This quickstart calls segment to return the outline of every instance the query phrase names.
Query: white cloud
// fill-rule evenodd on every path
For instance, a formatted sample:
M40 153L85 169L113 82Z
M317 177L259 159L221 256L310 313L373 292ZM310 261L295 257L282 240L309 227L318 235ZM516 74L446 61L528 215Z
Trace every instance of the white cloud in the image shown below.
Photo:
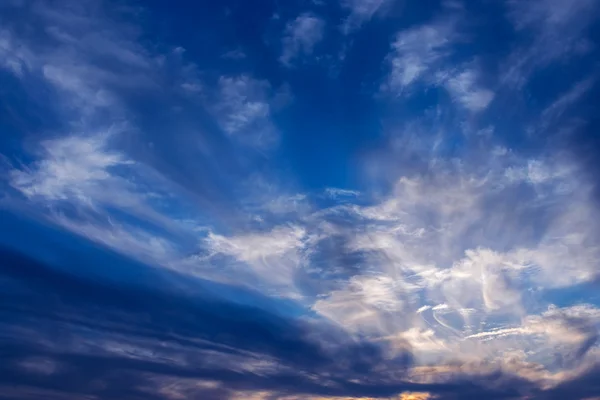
M0 68L7 68L21 80L24 93L34 99L42 95L46 104L44 112L61 124L52 131L36 132L26 139L34 150L22 158L26 163L16 159L16 154L6 163L9 169L5 175L14 192L7 194L7 202L40 220L55 224L74 233L138 259L153 263L162 263L176 253L163 235L180 234L187 229L162 208L167 204L172 210L177 208L169 190L175 186L156 171L131 157L120 145L127 134L136 130L127 121L130 116L123 93L134 88L138 96L156 88L155 78L162 73L161 55L151 54L138 41L138 28L119 18L109 18L99 2L56 1L50 6L43 1L19 10L20 17L15 19L0 32ZM173 72L185 76L182 66ZM35 20L36 30L27 28ZM42 31L44 36L43 40L38 36Z
M121 224L114 222L109 219L105 222L100 222L90 218L82 220L65 216L59 213L54 213L52 220L57 225L85 238L133 258L149 264L163 267L167 266L179 257L175 245L166 238L159 235L132 225Z
M223 124L224 129L227 133L232 134L239 132L258 119L262 119L269 116L269 106L267 102L263 100L263 84L245 76L238 78L221 77L219 82L221 99L222 103L221 107L225 113Z
M191 224L182 222L190 211L189 204L179 196L186 191L140 159L132 157L122 145L135 136L146 136L126 121L133 114L127 109L125 91L136 88L136 97L157 89L182 91L210 96L210 89L201 84L196 66L183 61L185 49L178 47L164 55L151 53L137 42L137 28L105 17L100 7L94 14L85 7L70 7L68 1L49 9L43 2L30 9L48 35L47 43L23 34L15 38L14 32L3 30L0 36L0 68L7 68L23 81L31 74L48 85L24 85L35 97L40 86L51 98L50 111L55 111L71 132L67 135L54 133L54 138L41 140L30 161L21 164L13 160L9 161L8 184L27 199L26 203L11 194L11 200L41 220L46 220L72 232L137 259L164 266L183 269L186 255L198 249L187 243L198 243L197 234L191 226L204 225L196 220ZM271 107L283 107L290 99L289 89L284 85L274 95L268 82L242 75L237 77L223 77L218 81L217 98L208 108L216 114L217 121L226 133L258 145L272 144L277 138L276 131L270 119ZM192 210L194 217L204 211Z
M289 196L280 196L267 200L266 204L262 203L262 209L272 213L276 215L282 215L290 213L298 212L309 209L308 207L306 195L300 194Z
M592 78L588 78L578 82L572 86L569 90L554 101L542 111L540 126L541 130L545 130L559 120L562 115L585 95L593 86L596 80Z
M15 43L13 38L9 31L5 30L0 30L0 66L10 71L18 77L22 77L25 70L31 67L33 55L29 51L28 49L21 46L17 43Z
M438 336L434 330L414 327L416 328L411 328L406 331L398 335L400 337L408 342L412 348L414 348L419 355L443 352L447 351L447 344Z
M391 0L341 0L343 6L350 11L350 15L347 18L342 29L347 33L348 33L362 26L366 22L370 20L374 15L382 10L391 3Z
M486 249L468 250L465 257L455 263L439 283L439 287L445 299L456 308L471 308L482 309L487 312L500 311L510 311L517 314L521 313L521 293L510 283L517 278L520 271L509 266L503 255Z
M478 79L477 74L473 69L466 69L458 73L445 79L444 85L447 89L454 100L458 102L469 111L476 112L482 111L487 108L494 98L494 92L488 89L481 88L478 84L477 79Z
M334 215L357 218L343 250L348 254L360 255L361 273L350 277L338 288L332 291L326 290L312 306L315 311L349 331L394 345L397 336L410 343L418 360L425 363L451 359L472 362L484 358L495 364L525 374L532 379L551 379L552 375L546 368L553 365L554 359L545 359L532 367L528 354L517 361L502 356L508 347L540 357L557 344L565 360L587 353L596 335L587 322L580 327L567 327L565 316L555 322L535 322L539 304L533 300L547 289L573 286L596 279L595 262L599 255L597 230L589 223L597 211L586 185L576 176L576 170L562 160L523 160L508 150L482 164L451 164L441 161L429 164L427 173L398 178L394 191L371 206L347 205L337 207ZM530 223L542 223L543 229L535 232L522 228ZM509 177L507 171L522 171L522 175ZM532 191L529 195L521 190L524 184ZM568 332L573 335L573 341L566 341Z
M402 307L402 303L395 292L398 290L396 282L388 276L364 276L362 277L354 277L351 281L351 287L354 293L356 293L364 298L364 303L382 310L389 311L399 311Z
M294 276L298 273L303 261L302 251L305 247L306 231L298 226L279 226L268 232L262 233L251 233L228 237L210 232L206 239L206 244L209 254L205 260L209 260L219 255L229 256L246 266L231 272L235 274L235 281L239 284L241 280L252 287L267 285L266 289L273 289L277 295L288 297L297 297L299 293L295 286ZM250 279L241 279L239 274L245 274Z
M328 293L313 304L313 310L351 332L369 335L373 338L380 338L390 335L407 328L411 325L410 310L415 311L415 299L413 295L413 288L400 276L394 277L384 273L374 273L370 275L356 275L352 277L341 287Z
M24 157L28 162L8 161L5 176L10 186L25 197L27 201L11 192L6 198L9 203L40 220L53 223L74 233L138 259L165 265L167 256L182 257L174 251L157 251L166 247L166 238L176 234L180 240L193 233L193 229L180 219L181 201L172 195L181 189L148 165L131 159L119 146L130 132L126 123L92 133L77 131L67 135L43 140L34 147L34 151ZM135 227L140 223L144 228Z
M120 19L107 17L103 12L103 8L92 5L100 2L86 2L87 6L74 8L72 1L59 1L51 6L42 1L19 11L21 16L5 26L0 33L0 68L7 68L23 82L22 89L32 98L44 97L48 111L55 114L64 126L87 132L101 131L114 123L121 124L131 116L120 94L135 89L138 95L155 88L155 78L161 69L160 58L151 54L137 42L136 28ZM23 20L35 20L36 29L32 30L23 26ZM38 36L42 31L44 36L42 41Z
M593 45L587 35L597 12L597 2L593 0L575 0L571 1L551 0L529 0L519 1L513 0L508 2L508 16L515 29L521 33L530 33L533 37L528 43L520 47L512 53L504 67L503 82L520 88L535 70L570 56L575 56L587 53Z
M446 20L439 20L432 23L409 29L398 33L392 47L392 51L390 55L391 69L387 84L387 89L400 94L411 85L417 82L435 69L438 64L448 53L455 37L455 22L452 18Z
M241 60L246 58L247 56L245 52L240 48L235 49L227 52L222 55L222 58L234 60Z
M60 65L60 66L48 64L42 67L43 76L59 90L66 94L63 98L67 107L72 108L79 109L87 114L91 114L99 108L107 108L112 107L114 111L119 107L118 102L113 94L109 91L105 89L99 84L98 79L102 72L93 67L89 66L79 67L71 65Z
M569 26L575 21L580 18L587 19L589 16L584 15L592 10L596 4L593 0L576 0L568 2L557 0L531 0L517 1L513 0L508 2L510 10L509 16L514 24L515 29L520 30L530 28L549 34L551 32L545 32L560 27Z
M521 345L523 349L534 355L550 350L556 354L560 354L567 361L574 363L578 361L587 354L598 338L598 329L600 322L600 310L593 306L584 304L561 308L551 305L548 310L538 315L529 315L523 318L518 326L484 331L465 337L465 339L474 339L488 341L509 341L522 340Z
M268 233L262 234L250 234L230 237L228 238L220 235L210 234L208 238L211 249L216 253L222 253L231 255L242 261L251 262L263 260L271 256L277 257L285 254L302 246L302 239L305 235L304 229L297 227L279 227Z
M109 150L107 144L110 134L103 133L98 135L86 136L75 135L62 138L47 140L41 143L41 158L31 166L12 170L10 184L29 198L40 197L51 201L73 199L90 204L95 200L92 193L101 193L110 187L118 185L110 170L118 166L133 163L121 153Z
M306 13L299 16L294 20L288 23L285 29L285 35L282 40L283 46L283 52L279 60L286 66L290 66L293 61L299 57L311 55L316 44L322 40L325 26L325 22L321 19L311 14Z
M277 138L276 130L271 121L271 86L265 81L256 80L246 75L235 77L223 77L219 78L218 100L214 110L217 118L223 130L228 134L235 137L244 142L267 146L273 143Z
M443 304L439 304L431 308L432 310L436 311L440 310L444 310L449 309L449 306L445 303L441 303Z
M197 82L185 82L181 84L181 88L189 92L196 93L197 93L202 91L202 85Z
M111 141L119 132L115 130L91 135L73 135L42 141L35 160L29 164L14 167L8 171L9 184L28 199L28 205L32 207L30 213L41 219L45 219L76 234L138 259L155 264L163 264L176 259L176 253L170 243L157 232L182 234L190 229L163 211L155 200L167 199L165 182L155 172L152 178L143 174L145 167L134 162L123 153L111 147ZM133 220L153 226L143 229L134 227ZM128 223L120 222L126 214ZM113 216L115 209L120 213Z
M420 313L424 312L426 311L432 308L432 307L428 305L425 305L421 307L415 312Z
M356 197L360 195L360 192L353 190L344 189L336 188L326 188L325 190L325 194L329 197L334 198L338 198L342 197L351 198Z
M350 292L344 291L334 291L324 300L318 300L313 307L314 311L334 322L342 326L351 332L356 333L370 334L376 336L381 335L384 329L383 322L383 317L377 309L369 306L362 302L361 299Z

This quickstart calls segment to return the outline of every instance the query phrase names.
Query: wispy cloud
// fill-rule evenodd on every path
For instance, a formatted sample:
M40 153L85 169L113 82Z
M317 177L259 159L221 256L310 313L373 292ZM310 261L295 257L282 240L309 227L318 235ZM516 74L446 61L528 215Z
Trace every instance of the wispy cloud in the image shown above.
M228 134L243 142L263 146L270 146L277 141L277 132L271 120L271 102L272 98L271 87L268 82L254 79L247 75L232 77L220 77L218 85L217 103L213 110L223 130Z
M15 43L10 32L6 30L0 30L0 62L3 67L16 75L16 76L21 77L26 69L30 68L31 60L33 59L33 55L29 53L28 49L22 47Z
M97 135L83 136L75 135L62 138L47 140L41 143L41 151L40 160L33 165L11 171L11 185L30 198L40 197L49 200L63 200L72 199L82 202L92 204L103 193L109 193L119 186L125 186L121 179L112 175L110 170L118 166L133 164L121 153L107 149L107 142L110 137L110 133L101 133Z
M480 23L469 20L468 4L444 2L441 15L425 22L408 20L402 31L388 20L362 44L357 29L396 4L386 0L350 0L339 3L280 7L285 26L275 48L264 45L264 33L242 40L221 26L220 21L197 35L214 43L185 38L187 50L174 43L153 42L159 36L141 30L155 16L97 0L21 4L24 17L8 21L0 32L0 69L10 88L2 117L21 107L35 129L2 140L2 218L24 213L22 224L43 224L53 237L39 246L39 256L61 265L57 268L0 248L1 342L9 351L0 372L0 392L41 397L224 398L441 398L549 398L598 368L600 312L589 287L598 281L600 218L594 182L549 132L577 111L598 82L593 74L575 78L559 95L535 99L535 116L503 114L505 83L526 83L535 71L567 56L592 50L586 38L595 5L590 1L507 2L508 18L519 41L504 52L491 45L493 56L472 54L488 41L467 33ZM303 67L325 47L345 46L356 38L352 48L341 75L358 81L337 82ZM383 82L379 91L403 97L406 107L385 95L373 100L367 82ZM2 242L27 241L14 223L16 233L0 231ZM357 65L371 55L371 42L388 55ZM238 24L238 9L223 9L221 17ZM314 145L328 158L326 167L311 157ZM342 18L345 35L324 36ZM510 54L498 73L487 61ZM526 125L545 133L536 137L521 135ZM38 247L34 234L20 249ZM327 136L329 127L344 132L342 136ZM268 19L273 10L253 10ZM331 164L333 179L321 176ZM32 111L19 102L33 101Z
M345 197L355 197L360 195L359 191L345 189L335 188L326 188L325 192L328 196L332 198Z
M237 49L231 50L223 54L222 57L226 59L237 60L241 60L246 58L247 56L244 51L240 48L235 48Z
M441 61L449 54L455 35L455 21L451 19L437 21L399 32L392 44L392 51L389 56L391 71L385 87L394 93L401 93L407 90L413 84L426 77L431 73L435 71Z
M507 1L508 17L512 22L515 30L527 33L531 36L530 40L525 40L525 45L518 46L509 59L505 67L503 81L511 85L522 86L534 71L556 61L564 60L567 56L575 56L587 53L593 45L588 37L588 30L593 22L597 6L596 2L588 0L577 0L569 2L565 2L554 0L544 0L542 1Z
M16 166L9 170L9 184L28 199L32 207L31 213L45 219L71 232L130 256L154 264L166 264L177 259L176 253L171 249L172 245L157 231L182 232L187 230L185 225L173 220L160 209L159 200L169 198L159 180L143 181L143 169L123 153L110 147L110 140L116 135L116 131L87 135L75 135L47 140L41 143L37 160L28 165ZM132 219L156 227L142 229L129 222L120 220ZM121 216L111 215L117 209ZM147 182L154 188L148 191Z
M239 273L247 276L246 280L250 287L259 287L270 292L275 295L294 298L299 296L299 292L295 287L295 278L299 272L303 258L301 253L305 246L306 232L300 226L291 226L289 227L276 227L272 231L263 233L251 233L228 237L212 233L207 236L207 249L211 258L220 255L228 256L242 263L242 267L237 269Z
M289 67L298 58L312 55L315 46L323 39L325 24L324 20L312 14L306 13L299 16L295 19L287 24L285 30L285 35L282 40L283 48L282 54L280 58L281 63Z
M81 236L89 240L132 258L156 266L167 267L180 257L174 243L168 238L148 229L141 229L133 225L112 221L109 217L104 220L97 218L80 218L67 217L64 213L56 212L52 216L52 222L74 234Z
M135 26L117 18L109 18L100 1L87 1L85 7L66 1L56 1L52 8L43 2L22 9L26 24L33 20L46 36L40 41L35 30L23 30L19 18L7 26L0 41L3 51L0 57L10 62L10 71L21 81L28 95L35 99L40 93L49 101L45 112L61 121L48 132L41 132L27 140L31 143L26 153L12 157L5 172L10 186L27 199L30 214L42 220L49 221L71 232L138 259L155 263L160 258L163 263L169 257L158 257L159 249L169 247L162 234L181 233L187 229L177 221L176 213L165 213L163 208L179 203L171 198L172 191L176 186L156 170L127 153L120 144L136 132L131 105L125 100L134 88L137 94L148 94L155 90L160 75L166 81L163 67L164 55L153 54L139 43ZM190 78L183 65L174 71L178 76ZM21 201L12 193L9 197L12 205ZM153 261L150 253L158 256ZM141 229L138 224L148 224ZM28 84L35 79L36 85Z
M97 2L89 1L90 11L71 7L67 1L58 1L53 8L42 2L28 9L31 19L37 21L39 28L45 32L49 46L36 39L37 31L31 31L27 34L16 35L10 32L13 24L9 25L1 36L0 42L1 56L4 64L9 65L13 72L22 77L24 69L32 76L41 75L47 83L55 89L60 96L57 106L61 106L67 118L72 117L74 113L82 113L73 119L86 118L93 118L95 111L109 111L113 117L124 117L123 104L119 102L117 92L130 88L143 89L153 85L153 71L158 67L157 63L142 46L137 43L137 37L127 24L116 22L99 12L94 14L91 10Z
M451 96L465 108L473 112L484 111L492 101L494 97L494 92L488 89L482 88L477 81L477 73L472 69L466 69L451 76L444 80L444 84Z
M593 86L595 79L593 78L587 78L575 84L565 93L542 111L542 124L546 125L546 126L559 119L568 108L572 106L582 98Z
M352 332L393 343L395 337L402 337L414 346L417 357L437 357L447 351L466 360L473 354L487 354L503 366L506 361L501 354L504 344L469 345L461 340L468 337L488 337L483 327L501 320L505 325L517 324L516 328L498 329L498 336L523 338L511 340L511 346L520 346L525 352L531 350L532 342L522 336L521 320L533 321L537 318L527 290L532 281L544 288L559 288L594 281L595 277L593 259L600 248L594 243L595 232L582 233L577 221L589 212L595 213L589 193L580 197L583 192L554 190L574 178L573 169L563 168L561 174L553 174L549 165L538 163L533 180L526 176L519 180L507 179L504 170L517 161L504 154L505 165L493 160L477 175L471 167L458 167L454 176L448 175L449 165L430 166L431 170L425 177L399 179L393 195L374 206L345 208L368 220L345 248L346 253L362 255L362 265L368 265L370 275L353 275L346 283L315 302L314 310ZM548 219L545 231L532 236L525 232L517 233L523 218L530 218L552 203L539 203L524 214L519 211L526 197L511 200L511 206L498 208L499 202L524 183L559 202L569 202L575 214L565 209L545 214ZM565 357L588 351L587 343L595 339L595 329L588 330L590 323L586 322L583 334L575 334L578 340L563 349ZM424 343L423 334L413 336L414 329L431 332ZM546 379L542 372L529 376L533 380ZM510 231L519 237L501 234L497 229ZM590 246L586 245L581 233L589 239ZM389 312L399 309L400 313Z
M359 28L376 14L393 2L389 0L341 0L343 7L349 10L350 14L346 19L343 26L343 30L347 33Z

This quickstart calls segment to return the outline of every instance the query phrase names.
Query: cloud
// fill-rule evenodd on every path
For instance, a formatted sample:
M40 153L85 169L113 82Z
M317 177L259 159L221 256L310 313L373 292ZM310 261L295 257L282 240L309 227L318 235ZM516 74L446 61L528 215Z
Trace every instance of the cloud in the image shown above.
M247 56L243 50L239 48L235 48L237 49L231 50L223 54L222 57L226 59L237 60L241 60L246 58Z
M3 282L19 282L21 291L33 294L28 305L14 303L10 310L4 310L5 337L12 349L5 360L6 373L13 367L11 374L2 374L1 386L12 385L16 397L35 392L55 391L67 395L91 396L134 395L148 394L152 398L162 399L181 390L192 396L212 388L223 396L231 390L286 392L292 389L299 394L339 396L355 392L366 395L389 395L406 390L418 389L420 385L404 383L380 387L366 383L352 383L347 374L358 377L383 360L376 347L337 336L337 344L324 337L307 336L305 322L224 301L206 293L192 297L176 295L169 290L158 292L142 289L122 290L119 283L84 279L60 272L51 267L16 253L3 251L2 256L7 263L2 272ZM39 317L58 330L68 329L71 335L69 340L57 340L50 330L35 334L35 322L27 317L33 309L48 300L50 296L58 296L60 301L43 308ZM55 367L41 371L26 368L27 360L42 358ZM389 366L402 370L407 362L396 357ZM128 378L124 381L115 380L114 368ZM90 318L88 312L92 309L102 310ZM91 380L102 382L101 388L90 384ZM78 376L77 380L65 379L74 373ZM241 330L247 333L242 336L236 334ZM79 334L86 331L88 339Z
M512 1L508 2L510 9L510 17L516 29L520 30L529 28L541 31L545 34L549 34L549 30L557 26L561 26L570 25L577 18L584 18L583 13L588 11L594 7L594 2L590 0L579 0L566 4L562 2L554 0L545 0L541 1L526 1L522 2Z
M236 234L215 233L211 229L202 244L205 252L184 262L185 255L166 237L156 232L106 218L106 207L118 207L140 218L143 208L156 212L157 218L166 218L126 177L125 170L136 176L138 165L110 146L110 135L65 137L42 142L38 162L12 171L12 185L34 201L78 204L83 213L75 217L59 212L50 215L57 225L142 261L169 267L209 279L259 290L271 296L288 298L310 303L315 312L350 333L364 335L386 346L396 346L406 340L413 346L419 359L447 354L448 348L458 358L480 354L460 338L525 337L523 329L558 332L563 329L578 340L563 349L565 360L572 354L587 354L594 337L585 324L581 329L558 322L538 324L526 322L526 328L507 328L488 335L482 327L501 316L507 326L521 318L534 322L523 286L529 281L550 288L568 287L595 279L594 263L598 250L593 241L594 231L580 229L596 213L589 203L589 195L574 177L572 168L536 161L512 160L509 151L490 158L490 165L466 166L432 165L429 174L400 178L389 196L367 206L347 203L355 197L334 202L331 209L313 211L309 208L298 214L281 214L295 219L296 225L281 225L269 230L249 230ZM335 251L359 269L346 275L341 273L339 282L319 281L320 274L333 273L338 264L326 262L324 270L310 264L315 260L331 260L322 246L335 236L347 238ZM519 231L522 204L529 203L528 213L551 206L554 202L571 204L568 208L548 208L547 224L536 234ZM484 353L497 356L503 347L485 341ZM326 219L344 210L347 222ZM496 206L508 195L513 196L509 208ZM104 192L127 194L116 199ZM545 336L551 341L567 332ZM538 198L550 198L551 202L538 203ZM531 342L517 342L526 350ZM530 191L516 192L524 184ZM76 167L76 173L64 173Z
M486 57L469 54L487 39L469 36L474 46L461 46L463 29L479 25L462 22L459 7L445 4L445 16L395 32L382 89L396 95L410 94L421 85L435 89L400 109L385 99L355 98L352 81L341 91L331 91L345 117L357 106L368 118L354 127L368 136L354 135L329 155L331 163L353 164L350 176L322 182L312 160L302 158L295 140L310 140L301 118L312 118L306 94L323 94L310 85L292 96L299 79L286 84L272 72L300 64L317 53L331 20L295 10L285 28L281 53L263 55L254 37L231 44L227 32L216 31L222 41L202 49L202 56L171 43L155 43L134 19L146 14L127 8L111 11L108 2L33 4L0 32L0 67L14 87L0 112L9 117L21 109L32 134L24 134L24 153L11 146L23 138L9 128L3 151L2 217L24 214L31 230L15 223L0 233L0 240L31 251L30 257L1 249L1 344L7 359L0 375L0 387L7 397L80 398L261 398L420 397L415 392L426 392L430 398L555 398L581 383L578 393L588 396L596 388L590 378L597 372L599 312L593 293L600 250L596 182L581 172L587 167L561 147L561 137L517 134L527 125L544 134L581 110L596 81L594 75L578 79L558 97L539 98L518 117L492 114L507 105ZM579 2L509 2L510 18L519 41L501 69L516 61L519 80L567 55L592 50L583 43L593 5ZM350 34L392 4L387 1L346 1L345 33ZM376 59L349 74L370 77L381 72ZM339 126L335 111L321 114L318 123ZM388 40L386 23L371 41ZM542 49L552 42L564 47L544 55ZM439 92L446 92L452 101L435 102ZM326 38L328 46L339 44L336 37ZM276 114L290 105L294 112Z
M45 78L61 91L66 92L70 102L68 107L81 107L84 112L91 112L95 109L116 106L114 97L108 91L95 87L94 83L97 78L96 71L92 68L83 68L45 65L42 70Z
M452 76L447 77L444 81L444 85L447 89L454 100L461 104L463 107L472 112L477 112L485 110L494 98L494 92L480 87L477 82L477 73L471 69L466 69Z
M211 257L218 255L227 255L251 268L252 273L258 280L259 285L267 284L279 289L280 295L294 297L298 295L297 291L294 287L295 277L301 267L302 257L301 252L305 246L306 231L299 226L275 227L272 231L263 233L253 233L227 237L221 235L210 233L206 239L209 253ZM240 273L244 274L244 270L240 269Z
M578 0L566 3L554 0L544 0L542 1L507 1L508 17L517 32L531 34L531 39L524 45L520 46L513 52L504 68L503 81L508 84L519 87L526 83L530 76L537 70L557 61L563 60L567 57L588 53L592 45L587 36L587 32L594 20L594 11L597 6L594 1L586 0Z
M360 195L359 191L345 189L335 188L326 188L325 192L328 196L332 198L345 197L356 197Z
M427 400L432 398L431 394L427 393L411 392L413 393L407 392L406 393L402 393L398 399L399 400Z
M19 165L12 165L8 172L9 184L28 199L31 204L49 211L49 218L57 222L58 213L61 213L61 225L77 232L75 221L79 218L89 218L91 222L98 219L116 222L123 216L110 218L112 209L167 230L183 229L160 209L160 200L170 202L168 191L172 186L159 174L145 166L134 161L121 151L117 150L112 143L123 131L115 127L110 130L93 134L74 134L42 141L29 164ZM69 218L71 223L64 223ZM66 217L66 209L70 217Z
M466 339L492 340L499 341L514 341L515 336L522 337L529 342L527 349L533 354L546 352L552 347L555 357L559 357L558 362L563 367L567 365L572 367L587 354L598 339L599 313L597 308L590 305L581 304L576 306L561 308L552 305L545 311L539 315L527 315L518 327L504 328L481 332L466 337Z
M198 84L200 83L189 82L185 82L181 84L181 88L189 92L196 93L201 92L202 90L202 85Z
M387 331L385 318L392 318L392 313L401 313L405 310L402 298L402 282L398 282L387 276L353 276L345 287L330 293L324 298L317 301L313 306L313 310L335 322L352 332L361 332L365 334L379 335Z
M401 93L420 80L428 76L448 54L455 37L455 26L456 22L452 19L443 19L399 32L392 44L392 50L389 56L391 70L385 87L393 93Z
M55 107L65 114L65 118L87 122L96 117L98 112L108 112L114 118L124 118L126 112L118 94L122 91L147 89L153 86L153 73L159 66L146 50L137 43L137 38L130 25L109 18L96 7L101 2L88 0L89 9L71 7L69 1L57 1L51 8L44 3L39 3L24 10L25 15L39 27L34 30L22 30L21 19L16 19L4 29L0 35L0 62L21 79L41 76L44 82L56 91L58 98ZM25 85L35 96L44 91L38 86ZM42 30L45 40L38 40ZM95 8L97 13L88 11Z
M238 139L243 143L251 143L261 146L270 146L277 141L277 132L271 120L271 88L268 82L254 79L247 75L243 75L235 77L220 77L218 84L218 99L214 111L224 132Z
M22 77L26 69L30 68L31 62L33 55L29 53L28 49L23 48L17 44L15 44L10 32L6 30L0 30L0 65L4 68L10 71L18 77Z
M132 182L140 176L135 170L136 164L120 152L109 148L109 140L114 133L104 132L96 135L86 136L77 135L47 140L41 143L40 158L32 164L10 170L10 184L30 201L33 207L41 207L41 211L32 209L31 214L48 220L64 229L134 258L155 265L166 265L175 259L177 254L169 240L157 233L156 230L184 230L183 226L178 227L152 203L151 194ZM111 216L110 210L118 210L131 218L153 224L156 229L141 229L130 223L119 222L123 217ZM160 196L155 188L156 198Z
M228 135L242 137L241 143L272 144L277 134L270 120L271 107L282 108L291 96L285 84L273 94L267 81L255 80L245 75L220 78L216 90L208 85L199 94L200 84L196 65L186 62L181 46L164 54L152 53L137 42L137 26L106 17L103 7L91 13L93 0L87 9L60 0L52 10L41 3L27 10L27 18L37 21L48 34L47 41L37 41L34 33L16 35L19 18L2 35L2 55L11 60L19 59L19 71L11 70L34 98L41 87L50 100L45 111L62 122L52 130L29 140L32 144L26 153L7 158L5 176L10 187L23 197L7 191L7 201L12 209L22 209L31 217L53 224L108 248L155 266L183 269L182 262L197 249L199 238L195 228L205 224L197 207L189 204L199 202L211 208L210 192L224 189L205 185L203 194L195 197L189 185L183 188L171 174L178 161L170 161L168 169L156 159L165 155L160 145L154 148L154 141L164 144L147 126L142 130L133 123L139 122L135 103L130 96L147 96L150 108L157 105L153 96L160 93L160 104L176 100L174 95L184 90L205 97L216 91L218 100L213 102L217 121ZM38 79L41 84L29 85L27 79ZM213 175L218 177L218 169L212 167Z
M345 33L349 33L356 29L360 28L365 23L369 21L376 14L387 7L392 2L389 0L341 0L342 6L350 11L350 15L346 19L344 23L343 29Z
M308 56L312 54L315 46L323 39L325 24L324 20L314 15L308 13L304 13L286 25L285 34L282 40L283 46L283 51L280 60L283 65L290 67L294 60L302 56Z
M411 360L405 351L390 357L377 347L339 334L331 335L332 329L324 330L319 336L305 320L269 312L227 301L197 287L193 295L175 294L168 286L159 291L138 287L127 287L117 280L87 279L67 273L20 254L2 249L2 283L18 290L2 291L5 301L27 295L28 303L13 301L2 310L3 342L6 348L0 383L4 392L17 399L40 395L62 398L92 396L103 398L118 396L141 397L160 400L186 396L221 399L243 395L247 398L263 394L312 398L352 396L384 397L408 396L410 392L430 393L441 398L462 398L485 394L499 398L507 396L506 385L495 387L493 383L511 380L508 376L478 376L481 385L464 382L470 376L456 373L454 381L447 383L417 383L401 380ZM164 280L137 266L125 264L121 266L135 269L142 281ZM524 393L528 386L520 380L510 384L512 393ZM34 359L39 367L43 362L44 368L31 368ZM41 321L49 329L39 330Z
M541 294L550 288L561 288L594 281L594 257L598 250L594 232L580 229L585 223L580 218L595 209L583 182L576 183L578 190L572 191L563 185L575 178L570 167L511 158L510 153L506 152L489 159L489 164L451 166L440 160L429 166L428 172L398 179L393 191L374 205L344 207L350 219L355 218L349 241L341 251L360 256L361 272L354 274L342 285L320 297L313 305L314 310L352 333L379 340L392 346L397 337L410 343L419 362L452 358L466 363L474 357L491 357L495 365L510 368L502 353L509 345L527 352L536 346L532 337L544 337L543 342L564 343L560 357L573 363L589 350L596 337L588 322L582 323L581 331L574 325L568 329L574 342L562 342L567 334L559 333L564 322L547 322L535 325L536 316L529 289ZM534 235L518 233L524 218L530 218L542 209L547 223ZM550 379L546 367L556 362L548 360L534 372L527 372L528 379L535 381ZM521 178L507 178L506 171L520 164L526 173ZM539 196L545 199L523 214L518 211L521 207ZM481 343L465 342L468 337L486 339ZM502 327L492 333L482 328L488 325ZM568 208L554 208L553 203L571 204ZM556 320L543 314L550 321L565 321L561 317ZM534 190L528 195L522 185ZM508 207L498 207L506 201Z
M41 143L41 156L39 161L29 167L11 170L11 185L29 198L41 197L48 200L61 200L74 199L79 202L92 203L99 195L124 184L120 179L112 176L110 170L119 166L123 166L134 163L122 154L107 148L107 142L111 135L107 132L86 137L77 135L47 140Z
M107 247L154 264L164 262L172 253L167 236L186 230L176 220L176 213L164 213L165 204L178 209L171 195L176 186L154 169L129 154L121 145L133 136L136 129L129 119L133 119L134 108L127 98L134 90L137 95L148 95L156 86L157 76L164 74L159 58L139 44L136 25L108 13L101 1L90 0L81 4L68 1L55 1L51 8L45 3L37 3L17 11L19 16L4 26L0 38L0 65L5 64L19 81L21 94L35 109L44 127L36 127L33 136L29 131L19 132L28 144L22 153L6 154L3 176L12 190L7 190L5 200L9 209L18 209L43 223L49 222ZM183 75L182 69L176 69L176 75ZM27 29L32 23L36 29Z
M176 247L169 239L151 231L138 228L134 225L128 225L108 220L104 221L92 218L84 219L77 219L68 217L61 213L56 213L50 217L55 224L87 239L140 261L145 262L150 265L167 266L179 257Z
M587 78L575 84L565 93L543 110L541 118L542 129L545 130L555 121L559 120L567 110L579 101L588 91L592 89L594 82L594 78Z

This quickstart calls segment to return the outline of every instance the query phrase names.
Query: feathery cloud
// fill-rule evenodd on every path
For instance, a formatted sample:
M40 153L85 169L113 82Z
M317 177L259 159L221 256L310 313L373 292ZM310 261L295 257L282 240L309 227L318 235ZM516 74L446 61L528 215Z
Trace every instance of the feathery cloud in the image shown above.
M346 19L344 23L343 29L345 33L349 33L356 29L360 28L365 23L369 21L375 15L391 3L391 0L341 0L343 7L349 10L350 14Z
M455 35L455 20L451 19L441 19L434 22L399 32L392 45L392 50L389 56L391 69L386 88L394 93L401 93L436 69L440 62L449 54Z
M285 34L282 40L283 48L282 54L280 60L282 64L289 67L297 58L305 56L310 56L313 52L315 46L323 39L325 24L324 20L314 15L308 13L304 13L286 25Z

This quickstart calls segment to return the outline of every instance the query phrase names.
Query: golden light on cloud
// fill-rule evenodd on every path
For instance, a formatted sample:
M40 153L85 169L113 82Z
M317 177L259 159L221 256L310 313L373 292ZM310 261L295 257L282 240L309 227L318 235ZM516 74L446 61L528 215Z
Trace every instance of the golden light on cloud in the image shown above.
M431 400L435 398L430 394L425 392L406 392L401 394L398 400Z

